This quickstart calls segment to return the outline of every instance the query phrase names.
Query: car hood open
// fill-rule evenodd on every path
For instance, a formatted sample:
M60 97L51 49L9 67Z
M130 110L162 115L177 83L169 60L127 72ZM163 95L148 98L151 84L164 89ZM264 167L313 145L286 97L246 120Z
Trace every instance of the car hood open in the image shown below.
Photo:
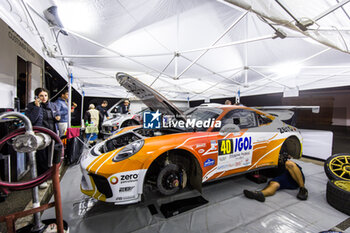
M132 93L142 101L145 105L149 107L151 111L155 111L159 110L162 114L173 115L177 118L183 119L182 112L173 104L158 92L152 88L133 77L125 73L120 72L116 74L116 78L120 85L125 88Z

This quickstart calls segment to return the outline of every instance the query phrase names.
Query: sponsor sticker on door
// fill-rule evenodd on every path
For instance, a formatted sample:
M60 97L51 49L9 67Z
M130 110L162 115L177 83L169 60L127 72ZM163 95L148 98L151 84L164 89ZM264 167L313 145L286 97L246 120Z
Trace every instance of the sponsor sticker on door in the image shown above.
M252 137L250 136L248 137L242 137L231 139L224 139L218 140L218 164L217 171L220 172L239 168L251 165L253 148L252 147Z

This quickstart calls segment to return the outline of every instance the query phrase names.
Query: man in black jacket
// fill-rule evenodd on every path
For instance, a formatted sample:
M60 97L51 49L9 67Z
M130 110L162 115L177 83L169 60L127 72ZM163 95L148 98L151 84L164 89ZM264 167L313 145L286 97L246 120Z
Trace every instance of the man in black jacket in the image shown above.
M51 130L56 133L58 133L57 128L57 123L60 119L59 111L56 110L56 105L49 101L48 92L45 88L37 88L34 93L35 93L35 101L28 104L25 113L30 120L33 126L39 126L47 128ZM42 174L48 170L48 152L49 154L48 147L42 150L38 150L36 153L36 162L38 175ZM38 187L45 188L47 187L47 183L45 182Z
M107 113L108 108L107 110L108 103L105 99L100 106L99 104L96 108L101 114L102 116L101 122L102 121L104 120L104 116L107 119L109 119L108 112Z

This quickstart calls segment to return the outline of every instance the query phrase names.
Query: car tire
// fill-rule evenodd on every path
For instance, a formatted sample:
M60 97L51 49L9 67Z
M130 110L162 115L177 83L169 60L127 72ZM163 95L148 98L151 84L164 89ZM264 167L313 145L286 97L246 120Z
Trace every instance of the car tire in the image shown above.
M159 192L164 195L170 195L174 194L180 190L182 181L185 171L175 164L169 164L165 166L160 170L160 171L157 178L157 187Z
M350 154L348 153L340 153L332 156L327 159L324 164L324 169L327 176L330 180L341 180L350 181Z
M327 184L327 189L326 194L327 202L336 209L346 214L350 215L350 181L336 180L329 180Z

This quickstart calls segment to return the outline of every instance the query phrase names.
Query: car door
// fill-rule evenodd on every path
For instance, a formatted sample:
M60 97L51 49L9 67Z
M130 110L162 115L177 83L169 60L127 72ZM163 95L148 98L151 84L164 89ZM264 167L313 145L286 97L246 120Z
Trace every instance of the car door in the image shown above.
M241 129L237 132L229 132L224 134L220 133L220 129L215 129L209 133L208 137L213 146L212 154L215 150L216 164L216 169L214 169L203 178L212 179L222 177L232 174L242 172L248 170L253 164L257 162L259 155L264 154L264 147L259 147L254 151L255 147L254 146L257 136L253 129L258 127L258 122L256 112L248 109L235 109L230 111L224 116L221 119L221 128L229 124L236 124Z

